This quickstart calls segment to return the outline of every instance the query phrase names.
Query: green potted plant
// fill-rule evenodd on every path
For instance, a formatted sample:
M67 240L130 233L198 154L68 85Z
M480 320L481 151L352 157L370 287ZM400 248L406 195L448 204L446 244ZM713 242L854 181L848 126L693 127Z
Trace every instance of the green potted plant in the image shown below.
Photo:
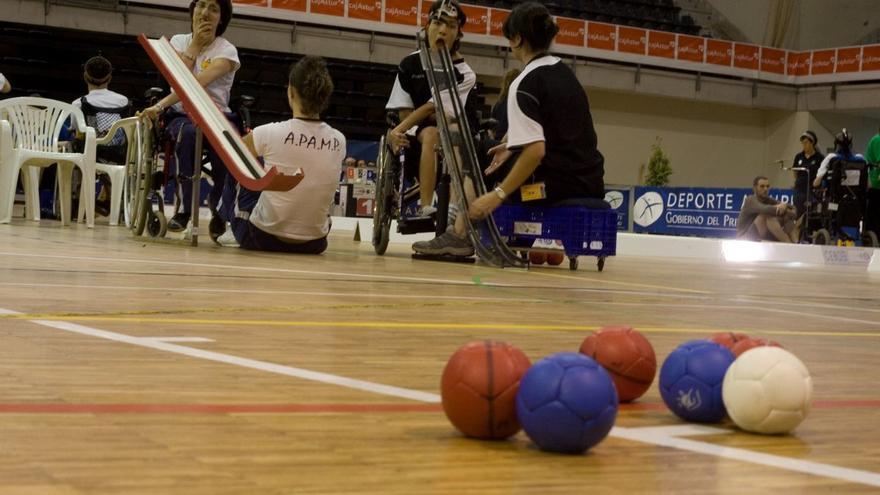
M652 153L649 159L647 170L647 176L645 179L645 185L649 186L660 187L666 186L669 182L669 178L673 172L669 163L669 159L661 147L662 139L657 137L655 143L651 147Z

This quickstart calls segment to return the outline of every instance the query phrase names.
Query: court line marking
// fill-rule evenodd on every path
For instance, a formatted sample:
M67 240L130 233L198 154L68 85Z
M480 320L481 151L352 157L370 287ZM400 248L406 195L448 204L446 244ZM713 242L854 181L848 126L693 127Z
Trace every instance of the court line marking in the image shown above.
M549 302L549 299L470 296L435 295L427 296L420 294L398 294L351 292L296 291L292 290L270 290L248 289L247 294L288 295L303 295L337 297L350 297L388 299L401 299L464 300L534 302ZM154 290L168 292L193 292L216 293L228 293L241 294L243 289L227 289L192 287L191 288L179 287L116 286L110 285L65 284L0 282L0 286L74 288L83 289L112 290L135 290L139 291Z
M398 280L402 281L444 283L456 285L473 285L473 281L469 281L430 278L426 277L408 277L389 275L381 275L292 269L237 265L228 265L204 263L118 258L109 258L82 256L70 256L24 253L0 252L0 256L18 256L22 257L93 261L167 265L193 267L231 269L239 270L305 274L315 275L387 280ZM615 281L550 274L544 274L519 270L512 270L507 273L531 273L584 282L611 283L630 286L702 294L712 294L710 292L664 286ZM483 285L498 287L509 287L508 284L489 282L483 282Z
M127 335L93 328L64 321L42 320L27 320L38 325L79 334L188 356L292 377L341 386L358 390L432 403L440 403L439 395L335 375L245 358L158 341L147 338L134 337ZM0 308L0 312L8 313L17 313Z
M523 273L562 279L585 281L584 280L594 281L599 283L612 284L645 288L666 290L696 294L708 295L714 293L709 291L681 288L664 285L658 285L619 281L600 279L586 279L569 275L547 273L540 271L528 271Z
M86 316L16 314L6 316L0 319L12 319L31 320L37 318L46 320L55 318L76 321L117 322L158 324L164 323L223 326L294 327L333 328L424 329L476 330L563 331L578 331L582 332L599 330L600 326L515 324L511 323L479 324L468 324L425 322L406 323L394 322L333 321L329 322L309 321L249 320L173 318L84 315ZM707 337L713 333L737 331L767 335L830 337L862 337L875 338L880 337L880 332L849 332L777 330L721 329L647 327L639 326L638 330L645 333L698 334Z
M352 278L357 278L419 282L444 283L454 285L473 285L471 280L458 280L421 277L409 277L390 275L381 275L309 270L289 269L285 268L237 265L230 265L207 263L184 262L161 260L93 257L87 256L70 256L4 252L0 252L0 256L11 256L88 261L100 261L106 263L111 262L141 264L151 264L177 266L183 266L193 268L219 268L225 270L233 270L258 272L288 273L345 277L339 281ZM495 286L504 287L504 284L491 284Z
M167 292L239 293L241 289L224 289L201 287L155 287L112 285L34 283L14 282L0 282L0 286L88 289L105 290L132 290L139 291L155 289ZM351 292L340 292L248 289L247 293L260 294L309 295L316 296L391 299L424 299L425 295ZM432 300L465 300L531 302L541 303L546 302L561 302L556 300L536 298L467 296L431 295ZM662 303L668 307L716 308L739 309L745 308L760 309L767 309L759 305L764 302L748 298L738 298L734 301L742 302L742 306L710 304L676 304ZM819 303L815 304L778 301L773 301L774 305L817 308L821 307L831 309L863 312L880 313L880 309ZM653 302L589 301L578 301L579 304L633 306L653 306L657 304ZM666 295L649 292L602 290L602 292L638 296L661 297L683 297L679 295ZM546 287L550 290L560 289L577 291L598 290L574 287ZM798 312L797 314L825 318L846 318L827 315L818 315ZM526 287L512 286L504 286L509 289L526 289ZM475 285L480 286L484 282L475 280ZM867 321L873 324L880 324L880 321ZM768 310L779 311L777 307ZM858 322L865 322L865 320L854 320Z
M0 414L136 414L286 414L355 413L433 413L442 412L441 404L409 403L390 403L284 404L189 404L167 403L129 404L117 404L25 403L0 403Z
M231 414L306 414L329 413L434 413L442 412L442 405L434 403L253 403L246 404L158 403L0 403L0 413L25 414ZM811 409L880 409L880 400L845 400L841 401L814 401ZM639 431L655 431L676 435L684 431L689 435L718 433L714 427L702 433L691 430L697 425L672 425L674 426L638 427ZM623 413L633 411L668 411L667 407L661 403L639 403L632 404L621 404L619 410Z
M146 340L151 340L160 342L181 343L206 343L215 342L215 340L207 338L201 337L140 337Z
M838 316L817 314L813 313L808 313L801 311L787 310L776 308L760 307L763 311L800 316L807 316L820 319L826 319L844 322L857 323L864 323L874 325L880 324L880 321L874 320L865 320Z
M655 430L639 428L613 427L609 436L665 447L677 449L765 466L812 475L819 476L872 486L880 487L880 473L841 467L828 464L762 453L750 450L697 441L678 437L678 435L691 435L684 430L674 435ZM711 434L704 426L692 434L700 435ZM716 429L718 434L732 433L728 430Z
M405 398L435 404L440 402L440 396L436 394L359 380L298 368L291 367L161 342L157 342L62 321L29 320L35 324L65 331L164 351L293 377L346 387L379 394ZM698 453L813 475L817 475L849 482L880 487L880 474L762 453L679 438L655 432L642 432L637 428L613 427L609 436Z
M792 311L761 306L749 301L740 306L719 304L676 304L662 303L665 307L727 309L739 310L745 308L787 314L854 323L862 323L878 325L880 321L865 320L838 316ZM317 296L401 299L424 299L425 295L403 294L376 294L306 291L266 290L249 290L248 293L266 294L311 295ZM37 287L76 288L108 290L150 290L151 288L136 286L91 285L79 284L55 284L0 282L0 286ZM554 301L549 299L485 297L479 296L448 296L436 295L429 298L433 300L475 300L484 301L545 303ZM227 289L156 287L156 290L186 292L225 293L240 293L240 289ZM616 306L657 306L654 302L589 301L578 301L578 304ZM828 305L827 307L842 310L846 309L860 311L880 312L874 309L836 306ZM802 304L778 302L773 304L800 306ZM569 299L562 299L554 302L565 302ZM626 292L626 294L642 295L638 293ZM765 330L759 333L770 333Z

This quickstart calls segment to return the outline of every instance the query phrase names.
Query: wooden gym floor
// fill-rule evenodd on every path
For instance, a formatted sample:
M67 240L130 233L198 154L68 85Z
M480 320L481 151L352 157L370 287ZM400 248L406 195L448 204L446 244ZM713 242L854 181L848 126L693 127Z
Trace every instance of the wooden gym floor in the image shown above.
M368 244L351 242L349 233L332 235L330 251L319 257L255 253L206 245L196 248L134 240L124 228L61 226L56 222L33 223L18 219L0 229L0 494L135 494L450 493L777 493L876 493L880 488L880 392L875 383L880 373L880 290L864 269L710 264L642 258L611 258L600 275L589 258L572 274L565 265L526 272L410 260L407 246L393 246L387 256L377 258ZM575 351L588 331L607 324L629 324L647 334L661 362L678 343L724 330L745 331L777 340L800 357L812 371L815 387L814 411L792 436L757 436L734 431L730 423L701 427L683 424L662 406L656 383L638 403L622 408L612 435L585 456L561 456L536 451L522 432L505 443L467 440L454 431L439 408L439 379L446 359L464 342L500 338L520 347L534 361L555 351Z

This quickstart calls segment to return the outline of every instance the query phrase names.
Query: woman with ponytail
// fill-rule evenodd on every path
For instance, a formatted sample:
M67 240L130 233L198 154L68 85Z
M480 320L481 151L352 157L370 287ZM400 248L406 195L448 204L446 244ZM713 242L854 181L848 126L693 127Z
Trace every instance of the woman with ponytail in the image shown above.
M494 160L486 171L487 175L496 170L517 151L518 155L505 179L494 190L471 203L470 214L476 218L485 217L500 205L508 195L531 204L552 204L571 199L604 198L604 158L597 148L597 139L586 92L570 68L559 59L547 53L559 29L545 6L534 2L516 5L503 26L503 34L509 41L512 54L525 65L523 71L511 84L508 100L509 129L503 144L493 149Z
M273 166L286 175L293 175L297 169L302 169L304 177L297 187L288 191L250 191L238 184L234 216L231 223L232 228L217 240L222 245L230 246L239 245L243 249L296 253L321 254L327 247L327 238L330 228L330 209L338 184L340 169L346 154L346 141L342 133L322 121L320 115L327 105L333 90L333 83L322 57L305 56L290 70L287 94L292 116L290 120L259 126L243 138L250 151L268 166Z

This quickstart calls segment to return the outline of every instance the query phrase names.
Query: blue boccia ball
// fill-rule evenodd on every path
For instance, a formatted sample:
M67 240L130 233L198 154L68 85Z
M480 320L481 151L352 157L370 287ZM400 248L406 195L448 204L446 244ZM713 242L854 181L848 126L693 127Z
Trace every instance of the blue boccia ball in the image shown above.
M618 411L618 396L614 385L607 371L591 358L579 353L564 352L552 355L533 365L521 380L516 402L518 419L529 438L543 450L555 452L576 454L584 452L605 438L613 426Z
M665 360L660 371L659 386L662 399L670 410L685 421L709 423L721 421L726 415L726 410L722 400L722 386L724 375L735 358L731 351L719 344L706 340L693 340L685 343L676 348Z

